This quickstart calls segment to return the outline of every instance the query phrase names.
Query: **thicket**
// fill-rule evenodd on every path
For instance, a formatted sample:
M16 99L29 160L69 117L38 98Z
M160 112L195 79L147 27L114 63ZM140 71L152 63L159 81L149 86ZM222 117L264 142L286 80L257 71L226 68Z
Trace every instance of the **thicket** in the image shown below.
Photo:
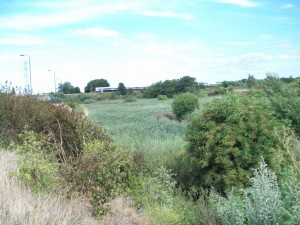
M14 141L18 141L18 134L22 133L25 127L30 131L33 131L39 135L47 137L51 146L55 151L59 159L64 162L78 156L85 143L91 141L98 139L103 140L110 139L103 129L86 119L84 114L80 113L66 105L62 104L53 104L41 101L29 96L15 96L8 94L0 94L0 139L9 139Z
M253 175L250 179L251 186L246 189L237 190L229 192L226 198L221 196L213 191L210 196L209 199L210 204L216 212L218 220L221 224L229 224L227 225L236 224L258 224L256 225L265 224L300 224L299 191L299 180L295 186L291 185L289 181L290 177L282 179L279 182L275 173L269 169L266 163L262 160L259 165L254 171ZM294 172L289 175L296 176L291 180L299 179L299 174L299 173ZM292 203L289 199L293 199Z
M271 103L276 113L276 117L280 120L284 121L288 123L290 122L296 133L300 136L300 97L298 92L296 88L292 88L287 84L282 82L280 78L273 74L269 74L263 83L263 89L267 97Z
M290 163L290 158L287 152L282 150L284 146L278 137L293 132L276 119L271 105L267 99L239 94L232 94L220 99L216 99L206 106L203 113L192 118L187 125L186 137L187 145L187 154L181 158L181 165L185 170L176 170L182 180L183 186L188 183L197 187L208 188L214 187L219 192L224 193L234 187L242 188L250 185L248 177L253 175L252 169L257 167L262 156L266 160L267 164L276 172L280 171L281 167ZM192 170L192 175L186 174Z
M199 98L194 95L190 93L185 93L181 94L176 97L175 98L172 104L172 110L173 112L176 116L178 120L182 120L187 114L192 113L195 109L199 107L198 99Z
M0 139L12 141L16 144L10 146L21 154L23 159L20 163L19 177L36 191L57 189L67 184L65 188L70 190L71 195L74 191L85 195L90 201L93 206L94 214L99 215L105 212L105 203L120 194L127 192L135 174L131 154L126 151L115 146L106 132L98 125L89 121L83 114L71 109L65 105L55 105L51 103L41 101L29 96L16 96L0 93Z
M197 92L202 88L204 88L204 85L200 83L197 83L195 78L189 76L185 76L179 79L167 80L163 82L161 81L153 84L148 87L144 92L144 97L149 98L156 98L160 95L165 95L170 98L171 98L178 94L188 92L193 92L191 93Z

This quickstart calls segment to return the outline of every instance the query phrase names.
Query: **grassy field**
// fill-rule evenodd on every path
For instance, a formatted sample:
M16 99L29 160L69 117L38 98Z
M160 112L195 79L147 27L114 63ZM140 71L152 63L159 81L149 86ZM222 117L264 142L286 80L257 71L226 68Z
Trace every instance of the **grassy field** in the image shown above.
M141 151L144 153L146 161L151 168L157 168L158 166L165 165L166 162L181 152L185 144L184 138L185 128L185 123L181 123L175 120L170 120L168 117L172 112L171 106L172 100L160 101L156 99L138 99L134 102L124 102L124 100L107 100L91 104L81 105L85 113L93 120L101 123L101 125L111 133L117 144L119 144L134 151ZM210 100L209 98L202 98L200 101L200 111L204 103Z

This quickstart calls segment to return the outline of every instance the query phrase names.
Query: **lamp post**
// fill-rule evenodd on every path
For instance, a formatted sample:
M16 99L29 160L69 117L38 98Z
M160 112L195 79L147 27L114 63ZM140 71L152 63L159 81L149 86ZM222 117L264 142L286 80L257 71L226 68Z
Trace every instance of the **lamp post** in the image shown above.
M56 82L55 71L53 70L47 70L49 71L53 71L54 77L54 81L55 89L54 93L56 93Z
M26 56L28 57L29 67L30 81L30 91L32 94L33 88L32 90L32 86L31 71L31 62L30 55L26 55L22 54L19 56L23 56L21 57Z

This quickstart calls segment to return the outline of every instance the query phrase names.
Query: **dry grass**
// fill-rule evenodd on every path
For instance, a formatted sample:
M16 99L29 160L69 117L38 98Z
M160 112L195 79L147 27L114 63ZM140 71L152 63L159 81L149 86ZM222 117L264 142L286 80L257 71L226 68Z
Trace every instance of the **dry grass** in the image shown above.
M111 224L118 225L150 225L151 223L144 218L140 213L139 214L135 208L134 208L132 200L129 199L131 198L127 198L119 197L114 200L110 203L109 204L110 211L111 213L102 219L101 222L102 225L113 225Z
M15 153L8 151L0 150L0 223L8 225L50 225L59 224L63 225L76 224L99 224L99 221L94 220L90 215L88 211L88 205L83 203L84 201L77 199L73 199L69 200L58 194L52 195L46 195L42 197L39 197L27 188L21 185L16 177L10 177L10 172L16 168L17 155Z
M76 225L94 225L98 224L105 225L128 225L132 224L139 225L148 225L149 223L143 219L134 207L131 200L127 198L118 198L109 203L110 213L100 220L97 220L92 217L89 212L89 205L82 199L66 199L63 195L57 194L46 195L39 197L28 188L20 184L16 176L10 176L11 172L16 170L16 163L18 156L14 153L10 151L0 150L0 224L11 225Z

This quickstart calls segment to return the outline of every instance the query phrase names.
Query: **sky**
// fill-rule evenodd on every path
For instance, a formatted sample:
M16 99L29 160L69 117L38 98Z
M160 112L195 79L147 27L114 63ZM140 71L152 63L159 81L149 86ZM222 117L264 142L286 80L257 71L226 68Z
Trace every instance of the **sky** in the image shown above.
M127 87L148 86L155 82L189 76L195 77L197 81L211 84L224 81L234 81L248 78L249 73L258 79L263 79L269 71L281 77L300 77L300 0L133 0L129 1L119 0L0 0L0 84L10 81L14 87L27 85L30 78L28 61L31 60L31 77L33 93L42 93L54 91L54 86L61 82L70 82L74 86L79 86L82 91L89 81L95 79L106 79L113 88L122 82Z

